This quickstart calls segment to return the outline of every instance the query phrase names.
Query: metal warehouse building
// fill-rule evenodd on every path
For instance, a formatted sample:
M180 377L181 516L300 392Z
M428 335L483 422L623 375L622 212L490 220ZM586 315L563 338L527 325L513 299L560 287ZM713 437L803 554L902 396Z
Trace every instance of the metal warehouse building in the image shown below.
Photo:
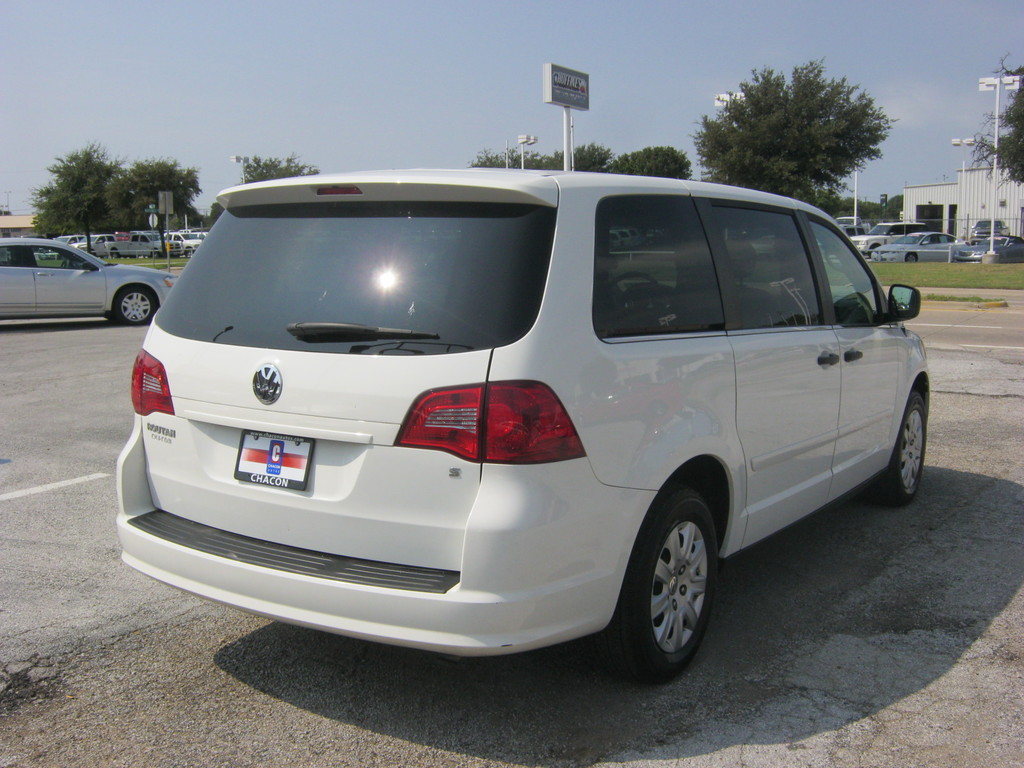
M995 213L990 215L992 204L992 167L986 166L957 171L957 181L937 184L904 187L904 199L903 218L907 221L919 221L927 223L936 231L946 232L960 237L969 232L971 226L980 219L993 219L1004 222L1009 228L1011 234L1024 236L1024 184L1009 182L1001 172L1002 182L998 185Z

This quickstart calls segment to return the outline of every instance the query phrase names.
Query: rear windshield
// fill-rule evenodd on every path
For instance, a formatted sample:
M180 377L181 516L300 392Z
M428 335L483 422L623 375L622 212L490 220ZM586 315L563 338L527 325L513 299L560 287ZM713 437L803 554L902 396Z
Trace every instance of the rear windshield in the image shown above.
M178 280L155 322L167 332L185 338L233 345L339 353L388 354L447 354L505 345L525 335L535 320L543 292L554 231L555 209L540 206L472 203L347 203L339 204L304 204L253 206L224 212ZM305 335L295 330L295 324L306 327L325 327L327 332Z

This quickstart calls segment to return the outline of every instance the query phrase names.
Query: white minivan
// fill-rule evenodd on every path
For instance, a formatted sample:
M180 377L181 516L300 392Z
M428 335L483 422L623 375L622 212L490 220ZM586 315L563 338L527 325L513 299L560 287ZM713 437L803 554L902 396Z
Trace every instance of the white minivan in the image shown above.
M508 654L594 634L613 667L639 680L667 680L684 668L702 640L715 599L719 561L821 508L868 487L885 503L907 504L918 490L924 459L929 383L922 340L903 326L921 307L917 289L895 285L886 296L854 247L827 215L801 202L738 188L666 179L540 171L468 170L370 172L269 181L228 189L217 198L225 210L156 317L135 363L132 387L136 423L118 462L119 534L126 563L171 585L263 616L358 638L458 655Z

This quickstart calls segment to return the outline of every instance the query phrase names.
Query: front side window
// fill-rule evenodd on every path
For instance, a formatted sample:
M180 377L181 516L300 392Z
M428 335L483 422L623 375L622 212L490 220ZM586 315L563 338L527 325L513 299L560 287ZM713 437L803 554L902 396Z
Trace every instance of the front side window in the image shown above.
M595 331L600 338L683 333L724 329L724 316L717 278L709 248L692 200L688 197L665 195L630 195L605 198L599 203L596 214L593 319Z
M807 252L794 217L790 213L718 205L712 208L712 220L725 246L730 263L743 328L752 329L820 325L822 321L821 310Z
M864 264L836 233L824 225L812 221L811 225L822 259L829 286L837 324L844 325L867 325L876 322L880 315L877 296L871 279Z

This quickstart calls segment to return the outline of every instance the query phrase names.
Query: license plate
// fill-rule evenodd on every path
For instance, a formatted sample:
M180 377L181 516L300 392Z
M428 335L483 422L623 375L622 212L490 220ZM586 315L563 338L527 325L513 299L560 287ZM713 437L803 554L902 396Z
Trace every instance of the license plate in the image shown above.
M294 490L306 490L312 459L314 441L310 439L262 432L245 431L242 436L234 476L238 481Z

